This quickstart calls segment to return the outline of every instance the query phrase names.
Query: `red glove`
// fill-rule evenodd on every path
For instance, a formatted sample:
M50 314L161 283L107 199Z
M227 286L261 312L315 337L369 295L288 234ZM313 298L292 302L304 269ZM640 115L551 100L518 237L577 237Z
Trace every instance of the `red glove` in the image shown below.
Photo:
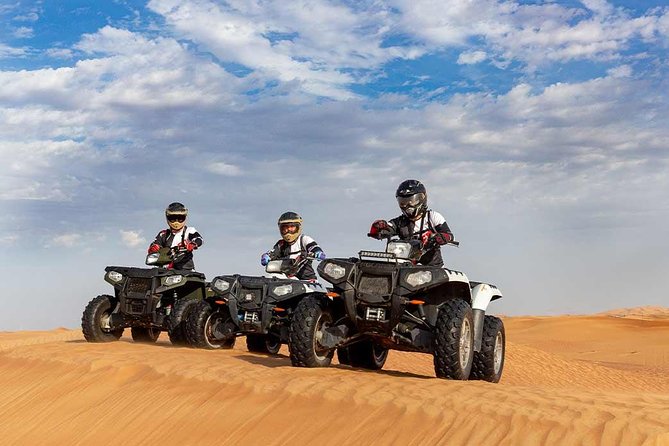
M453 236L449 233L443 232L439 232L434 234L433 239L435 243L439 245L443 245L453 240Z
M158 244L154 243L149 246L148 251L149 254L155 253L159 251L161 247Z
M193 250L197 249L198 246L194 243L188 240L184 242L186 250L190 252L194 251Z
M423 247L427 247L430 241L430 239L434 233L432 231L428 230L424 232L423 232L421 236L421 242Z
M368 236L373 238L380 239L384 235L383 232L387 232L390 230L390 226L388 224L385 220L377 220L372 223Z

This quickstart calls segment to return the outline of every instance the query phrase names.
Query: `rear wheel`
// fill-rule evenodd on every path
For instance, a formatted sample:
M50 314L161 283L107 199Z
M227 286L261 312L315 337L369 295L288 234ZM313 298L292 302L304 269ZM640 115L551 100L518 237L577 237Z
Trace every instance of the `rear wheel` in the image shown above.
M332 324L332 318L325 302L317 297L310 296L301 300L295 309L290 328L289 345L291 364L297 367L326 367L330 365L335 350L326 348L319 343L324 330Z
M252 352L263 353L267 353L275 355L279 352L281 345L280 339L276 336L271 334L266 335L250 334L246 338L247 349Z
M235 333L233 329L234 325L228 312L226 307L220 307L213 308L209 302L205 301L199 301L190 312L188 317L187 328L189 338L195 347L210 349L232 349L236 340Z
M200 300L196 299L178 299L174 304L171 312L167 319L167 327L168 335L172 344L182 346L191 345L192 341L190 340L185 326L187 322L189 313Z
M338 350L338 354L341 363L341 350L346 350L345 356L349 359L347 364L356 367L374 370L380 370L385 363L388 353L388 349L377 344L370 340L362 341Z
M437 318L434 345L434 366L437 377L451 379L464 380L468 379L472 368L474 348L473 317L470 305L462 299L453 299L444 303L440 308Z
M155 343L159 337L161 330L157 328L133 327L132 326L131 331L132 339L136 342L151 343Z
M112 296L104 295L100 295L90 301L83 312L82 319L82 331L85 338L88 342L110 342L117 341L123 335L124 328L112 329L110 326L110 318L115 306L112 302Z
M480 380L496 383L501 379L504 364L505 352L505 332L502 320L493 316L485 316L483 328L483 334L481 351L474 353L473 365L470 378Z

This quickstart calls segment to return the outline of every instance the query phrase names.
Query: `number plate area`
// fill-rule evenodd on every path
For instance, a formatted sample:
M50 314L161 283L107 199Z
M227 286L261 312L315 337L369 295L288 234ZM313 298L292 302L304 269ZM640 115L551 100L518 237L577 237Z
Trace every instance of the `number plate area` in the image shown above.
M259 322L259 313L257 312L247 311L245 312L244 312L242 320L246 323L254 323L254 324Z
M365 313L365 319L369 321L379 322L381 321L385 321L386 317L386 310L383 308L367 307Z

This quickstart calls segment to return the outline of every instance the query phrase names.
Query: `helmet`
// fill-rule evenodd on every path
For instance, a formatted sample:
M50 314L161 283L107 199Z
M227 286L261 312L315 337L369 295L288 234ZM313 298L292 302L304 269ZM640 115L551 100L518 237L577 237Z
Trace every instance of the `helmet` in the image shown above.
M278 222L279 230L284 241L291 243L295 241L300 236L302 229L302 218L299 214L290 211L284 213L279 217Z
M174 203L169 204L165 211L165 214L168 224L172 230L178 231L182 229L185 224L185 221L188 213L188 209L181 203L177 202L172 202Z
M405 216L412 220L416 220L421 217L427 208L427 194L425 186L420 181L411 179L402 182L399 186L396 192L396 197L400 208Z

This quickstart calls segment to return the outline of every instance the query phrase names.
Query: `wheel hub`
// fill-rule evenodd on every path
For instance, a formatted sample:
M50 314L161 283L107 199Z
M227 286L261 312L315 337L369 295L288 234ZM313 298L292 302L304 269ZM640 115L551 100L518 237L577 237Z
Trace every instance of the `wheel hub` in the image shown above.
M459 344L460 358L460 362L463 368L467 367L470 356L471 346L471 326L468 319L464 319L461 329L460 336Z

